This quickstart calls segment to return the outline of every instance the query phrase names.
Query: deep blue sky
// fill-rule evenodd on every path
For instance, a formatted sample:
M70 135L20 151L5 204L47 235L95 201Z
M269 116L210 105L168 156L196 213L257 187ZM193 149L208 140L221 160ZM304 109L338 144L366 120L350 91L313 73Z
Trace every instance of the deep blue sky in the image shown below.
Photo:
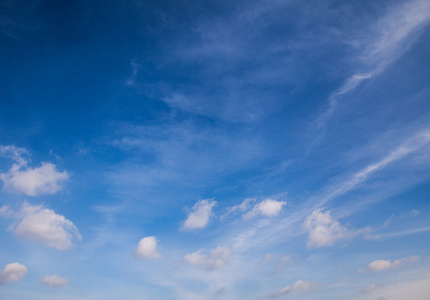
M430 154L430 5L428 1L146 1L0 1L0 298L11 299L278 299L425 299L430 293Z

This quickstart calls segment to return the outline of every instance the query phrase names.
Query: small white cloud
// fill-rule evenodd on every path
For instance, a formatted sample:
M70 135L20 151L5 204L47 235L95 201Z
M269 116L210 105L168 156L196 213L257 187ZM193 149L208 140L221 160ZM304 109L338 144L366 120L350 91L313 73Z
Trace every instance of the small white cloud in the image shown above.
M60 250L64 250L71 247L73 235L77 240L81 240L81 236L76 226L62 215L56 214L53 210L48 209L41 205L31 205L27 203L24 203L20 211L13 216L19 220L19 221L8 228L17 235L22 238L35 241L49 247L56 248Z
M284 297L299 291L306 291L318 288L321 285L318 283L316 283L305 281L300 280L295 282L292 286L287 286L283 288L280 289L274 293L266 297L272 299L277 298Z
M361 290L360 293L366 293L371 292L375 290L384 286L385 285L380 284L376 284L372 283L373 284L370 284L366 287Z
M40 167L33 168L25 167L23 171L14 164L8 172L0 174L0 178L4 184L3 188L7 191L9 191L30 196L35 196L45 194L54 194L62 189L61 183L69 178L68 172L58 172L54 164L44 162Z
M389 260L376 260L370 263L369 263L367 267L359 270L360 273L369 273L376 272L384 270L395 269L407 264L412 263L418 260L420 256L410 256L412 257L403 258L396 260L393 261Z
M7 191L30 196L35 196L45 194L54 194L62 189L62 183L68 179L69 179L69 175L66 171L58 172L55 165L51 163L43 162L40 167L32 168L28 167L28 161L23 156L29 154L24 148L18 148L14 146L0 146L0 156L12 158L15 162L7 173L0 173L0 178L3 182L3 189Z
M333 245L336 240L350 237L356 233L354 233L349 231L338 222L332 219L330 215L330 211L324 212L320 209L318 209L313 211L311 215L307 217L303 225L306 230L309 231L308 242L307 244L308 248L317 247L329 246Z
M68 284L68 279L63 277L60 277L56 274L52 274L54 275L47 275L40 279L40 280L44 285L49 286L64 286Z
M0 284L3 284L8 283L14 281L18 281L24 278L28 271L26 267L23 265L16 262L15 263L7 264L4 268L4 269L0 271Z
M135 256L139 258L161 258L162 256L158 253L157 248L157 244L158 242L155 236L148 236L150 237L145 237L140 240L136 249L134 252Z
M184 259L188 263L198 266L203 269L208 270L212 270L220 268L225 265L230 254L230 249L227 247L221 247L221 246L209 252L209 254L204 254L202 249L191 254L186 255Z
M248 219L261 215L269 217L278 215L282 209L283 206L287 204L286 202L282 201L278 201L270 199L266 199L255 205L251 211L244 215L244 219Z
M216 201L208 199L199 201L193 206L192 211L188 216L183 225L183 229L197 229L204 228L209 222L212 212L213 207L216 205Z

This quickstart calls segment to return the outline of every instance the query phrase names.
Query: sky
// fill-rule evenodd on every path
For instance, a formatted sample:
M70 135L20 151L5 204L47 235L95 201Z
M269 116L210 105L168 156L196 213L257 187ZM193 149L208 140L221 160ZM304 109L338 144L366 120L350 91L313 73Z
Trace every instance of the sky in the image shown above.
M247 0L229 1L132 0L106 1L0 0L0 299L68 300L161 299L165 300L240 299L428 300L430 293L430 2L426 0L348 1Z

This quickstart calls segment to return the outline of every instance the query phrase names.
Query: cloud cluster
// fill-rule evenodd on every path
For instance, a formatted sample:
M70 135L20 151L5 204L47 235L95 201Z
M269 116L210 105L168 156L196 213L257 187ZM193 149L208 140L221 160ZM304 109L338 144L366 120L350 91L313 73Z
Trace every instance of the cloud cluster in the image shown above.
M52 274L54 275L47 275L40 279L40 280L44 285L53 287L54 286L64 286L68 284L68 279L63 277L60 277L56 274Z
M191 254L186 255L184 259L188 263L198 266L203 269L208 270L212 270L220 268L225 265L230 254L230 249L227 247L223 247L221 246L209 252L209 254L204 254L202 249Z
M193 206L192 211L188 216L184 223L182 227L184 229L200 229L205 227L209 222L212 212L213 207L216 205L216 201L211 200L209 199L199 201Z
M2 284L9 283L13 281L18 281L24 278L28 271L27 268L23 265L16 262L15 263L7 264L4 268L4 269L0 271L0 285Z
M266 199L255 205L252 210L245 214L244 217L245 219L249 219L260 215L268 217L277 216L280 212L281 211L283 206L287 204L286 202L282 201L278 201L270 199Z
M356 233L349 231L338 222L332 219L330 215L330 211L323 212L321 208L313 211L311 215L307 217L303 225L305 229L309 232L307 244L308 248L329 246L333 245L336 240L351 237Z
M135 256L139 258L158 258L163 257L158 252L157 248L157 244L158 242L155 236L148 236L150 237L145 237L140 240L137 247L134 252Z
M20 211L13 215L18 221L8 228L18 236L22 238L35 241L48 247L52 247L61 250L65 250L71 246L73 237L81 241L81 236L76 226L62 215L56 214L53 210L46 208L42 205L33 205L26 203L24 203Z
M369 263L367 267L359 270L360 273L369 273L381 271L386 270L395 269L410 263L417 261L419 258L419 256L410 256L412 257L403 258L396 260L393 261L389 260L376 260L370 263Z
M319 283L315 283L306 281L298 280L300 281L296 281L293 285L282 288L272 294L266 297L272 299L277 298L284 297L299 291L306 291L318 288L320 285Z
M54 194L62 189L62 183L68 179L69 179L69 175L66 171L58 172L54 164L46 162L42 162L40 167L36 167L34 168L28 167L28 161L23 156L29 153L25 149L12 146L0 146L0 156L1 156L13 159L15 162L9 170L4 173L0 173L0 178L3 182L3 189L7 191L30 196L34 196L46 194Z

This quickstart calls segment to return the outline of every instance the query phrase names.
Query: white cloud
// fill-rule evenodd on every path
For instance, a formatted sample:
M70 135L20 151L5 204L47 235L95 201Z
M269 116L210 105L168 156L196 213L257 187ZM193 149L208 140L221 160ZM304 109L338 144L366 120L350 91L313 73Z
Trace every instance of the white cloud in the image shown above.
M221 246L209 252L209 254L204 254L202 249L191 254L186 255L184 259L188 263L199 266L203 269L208 270L212 270L220 268L225 265L230 254L230 249L227 247L223 247Z
M309 231L309 238L307 244L308 248L317 247L329 246L333 245L336 240L349 237L354 234L349 231L338 222L332 219L330 215L330 211L323 213L321 208L313 211L311 215L307 217L303 225L306 230Z
M62 183L68 179L69 179L69 175L66 171L58 172L54 164L46 162L42 162L41 166L34 168L28 167L28 161L23 157L29 153L24 149L13 146L0 146L0 156L12 158L15 162L7 173L0 173L0 178L3 182L3 188L7 191L30 196L35 196L45 194L54 194L62 189Z
M241 212L247 211L250 205L251 204L257 200L254 198L246 198L241 204L226 208L226 213L220 218L222 219L233 213L238 212L238 211Z
M0 284L3 284L8 283L14 281L18 281L24 278L28 271L26 267L23 265L16 262L15 263L7 264L4 268L0 273Z
M213 207L216 205L216 201L208 199L199 201L193 206L192 211L188 216L183 225L183 229L197 229L204 228L209 222L212 212Z
M68 279L63 277L59 277L57 274L52 274L54 275L47 275L40 279L40 280L44 285L49 286L63 286L68 284Z
M281 211L283 206L287 204L286 202L282 201L278 201L270 199L266 199L255 205L253 209L243 216L247 219L260 215L271 217L272 216L277 216L280 212Z
M357 297L353 300L365 300L372 299L383 300L387 299L392 300L417 299L428 299L428 295L430 295L430 280L427 275L426 279L422 279L413 281L399 282L392 282L388 285L381 286L377 288L366 293L358 293ZM402 280L407 280L407 276L405 277L400 277L404 279Z
M81 236L76 226L62 215L57 214L52 210L40 205L31 205L27 203L24 203L20 211L14 215L19 221L8 228L17 235L22 238L35 241L48 247L52 247L60 250L64 250L71 247L73 235L77 240L81 240Z
M406 140L382 159L374 163L368 165L352 175L350 178L335 186L325 195L321 197L321 201L317 204L321 206L333 199L349 192L367 180L373 174L385 168L389 165L422 148L430 142L430 129L427 128L418 132Z
M375 24L373 32L369 32L366 37L362 42L364 51L361 56L365 66L367 65L368 71L364 73L358 72L347 79L339 89L332 93L329 99L329 107L316 121L317 127L322 127L333 114L338 102L338 98L359 86L362 82L371 78L384 71L386 67L400 57L413 43L419 35L420 29L424 28L429 22L430 18L430 6L428 1L421 0L410 1L395 7L383 18L382 18Z
M3 205L0 209L0 215L6 216L10 216L14 213L10 210L9 206L5 205Z
M361 269L358 271L361 273L370 273L385 270L395 269L410 263L417 261L419 258L419 256L410 256L412 257L403 258L396 260L393 261L389 260L376 260L368 264L367 268Z
M163 257L158 253L157 248L157 242L158 242L155 236L148 236L150 237L145 237L140 240L136 249L134 252L135 256L141 258L158 258Z
M277 298L287 296L296 292L301 291L306 291L317 288L321 285L318 283L314 283L300 280L295 282L292 286L287 286L283 288L280 289L274 293L266 297L269 298Z
M0 149L0 156L12 159L13 160L20 166L26 165L27 164L27 160L23 158L24 155L28 155L29 154L27 150L23 148L19 148L14 146L15 145L2 146L1 144Z

